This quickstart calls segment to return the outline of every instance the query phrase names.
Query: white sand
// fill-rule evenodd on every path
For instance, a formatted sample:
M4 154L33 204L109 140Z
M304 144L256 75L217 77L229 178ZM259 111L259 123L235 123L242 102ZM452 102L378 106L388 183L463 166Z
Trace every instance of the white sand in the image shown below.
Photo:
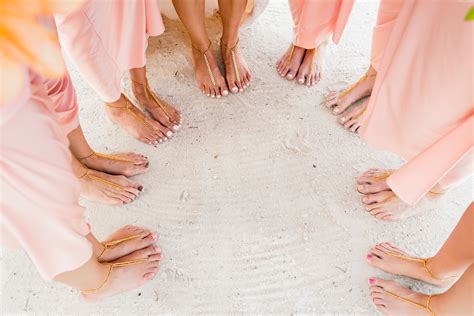
M149 52L150 85L184 112L184 127L172 141L154 148L140 143L106 119L100 100L74 70L72 71L79 97L82 123L90 142L97 150L105 152L135 150L151 157L153 166L148 174L136 178L145 185L146 192L133 204L121 207L106 207L86 202L89 220L100 238L126 224L144 225L161 233L160 245L166 254L160 274L143 288L96 305L80 302L75 291L61 285L44 282L25 255L9 251L2 252L1 313L105 314L204 313L291 313L376 314L368 298L367 277L384 275L365 264L366 251L376 242L391 241L415 255L431 256L443 243L471 199L471 187L466 184L452 191L437 202L425 203L426 213L397 224L377 221L363 211L354 187L354 178L369 167L397 168L401 162L396 156L369 148L358 138L341 129L327 110L318 105L327 85L342 80L355 81L364 71L369 60L371 27L375 21L377 4L373 2L358 2L341 44L330 48L325 79L315 88L302 87L281 79L274 69L275 60L286 50L291 38L291 23L286 1L273 1L260 19L241 35L241 44L255 78L249 91L217 101L206 98L196 89L189 57L189 42L180 23L168 20L166 35L151 40ZM208 21L215 39L220 28L216 18ZM428 291L433 289L411 280L400 279L416 288Z

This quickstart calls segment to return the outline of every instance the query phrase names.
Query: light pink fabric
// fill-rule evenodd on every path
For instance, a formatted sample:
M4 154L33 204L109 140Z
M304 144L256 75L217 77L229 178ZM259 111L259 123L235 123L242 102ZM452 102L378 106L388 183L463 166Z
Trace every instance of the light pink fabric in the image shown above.
M397 153L408 161L404 166L388 179L389 186L402 200L409 204L414 204L439 182L446 186L472 174L472 153L474 124L473 79L474 69L472 51L474 24L464 21L464 16L470 7L470 3L454 0L444 1L404 1L393 28L382 59L373 91L363 118L360 133L364 140L371 145Z
M22 247L27 253L44 279L51 279L60 273L78 268L92 257L92 246L85 237L91 230L84 218L84 209L78 203L80 185L72 172L69 145L64 126L71 126L75 119L72 115L63 116L62 122L67 125L61 126L52 99L48 94L48 87L44 86L45 79L29 71L30 82L26 84L23 95L14 103L0 106L0 127L1 131L0 154L0 178L1 182L0 199L0 221L1 241L3 245ZM49 86L50 92L59 86L53 84ZM73 92L63 92L58 93L71 96ZM72 89L71 85L63 85L62 88Z
M329 39L332 34L332 41L337 44L339 42L353 6L354 0L289 0L290 8L294 24L294 36L293 45L307 49L312 49L317 47L323 42Z
M158 5L157 0L115 0L111 1L97 0L89 0L82 9L76 12L55 17L62 48L69 54L86 81L95 89L104 102L114 102L120 97L121 89L120 84L123 72L133 68L143 67L146 63L145 53L149 36L158 36L164 31L164 27Z
M379 5L376 25L373 30L371 52L371 64L374 69L378 71L384 52L392 30L399 13L403 4L404 0L381 0Z

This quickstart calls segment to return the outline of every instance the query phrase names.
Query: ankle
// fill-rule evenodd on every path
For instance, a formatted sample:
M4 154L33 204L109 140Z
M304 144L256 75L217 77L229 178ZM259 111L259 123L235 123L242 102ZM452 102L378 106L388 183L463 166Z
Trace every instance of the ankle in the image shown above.
M238 34L228 35L224 33L223 34L221 40L221 46L223 46L227 48L232 48L237 45L237 44L239 40Z
M198 53L202 54L206 52L210 51L210 50L212 46L212 42L207 38L199 40L191 41L193 53L195 52Z

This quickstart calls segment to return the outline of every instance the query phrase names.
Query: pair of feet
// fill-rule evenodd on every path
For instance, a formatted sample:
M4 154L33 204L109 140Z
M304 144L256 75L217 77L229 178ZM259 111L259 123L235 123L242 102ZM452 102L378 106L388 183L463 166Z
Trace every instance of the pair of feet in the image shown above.
M233 43L228 43L221 40L221 53L225 68L225 79L219 68L210 41L207 47L197 48L193 46L192 55L195 67L195 76L197 85L204 95L213 98L219 98L227 96L229 92L236 93L242 92L249 87L252 80L252 76L238 46L238 41Z
M408 256L405 252L388 243L379 244L372 248L367 256L367 262L374 267L388 273L401 276L405 276L425 282L440 287L450 287L457 278L450 275L434 275L429 268L429 259L422 259ZM422 294L403 287L396 282L377 278L370 278L368 282L372 300L377 309L385 315L432 315L430 310L425 307L433 308L433 306L427 306L430 298L428 295ZM412 303L405 301L410 300Z
M357 133L361 125L360 119L364 112L367 106L367 100L361 104L355 104L359 101L370 96L372 92L375 82L377 73L374 68L370 67L366 74L359 79L358 81L347 88L342 90L333 90L328 93L322 103L324 105L328 108L331 109L333 114L339 116L338 122L346 129L354 133Z
M111 247L107 246L104 251L93 253L100 263L116 265L111 271L106 283L97 291L85 291L81 293L81 297L85 300L91 302L95 302L111 296L137 288L155 276L159 269L160 263L163 257L160 248L154 244L158 239L158 235L154 232L135 226L129 225L120 229L110 236L101 244L105 245L111 241ZM139 263L120 266L120 263L134 262L139 261ZM113 244L118 240L125 240L122 242ZM98 285L103 280L97 280Z
M156 95L151 89L146 80L142 83L137 82L132 80L132 96L145 111L149 113L149 117L130 101L123 93L118 101L106 104L107 113L112 121L120 126L139 141L152 145L156 145L170 139L178 131L181 126L181 113L167 102Z
M132 202L139 197L144 188L140 183L133 181L128 178L137 175L142 174L148 170L149 166L149 162L148 158L142 155L134 153L119 153L112 155L106 155L93 153L86 157L77 157L87 171L83 174L78 176L81 188L81 195L90 200L101 203L111 205L118 205L127 204Z
M318 48L312 49L307 49L297 46L291 45L282 57L277 61L276 65L277 71L280 75L288 80L296 80L297 83L308 86L308 87L313 86L320 81L324 70L327 43L322 43Z
M396 171L392 170L374 169L369 169L357 178L357 190L362 196L361 201L366 211L373 216L378 219L389 221L404 219L415 215L421 210L416 208L411 207L403 202L397 196L392 190L388 184L387 179ZM437 187L429 192L427 196L436 197L443 194L443 190Z

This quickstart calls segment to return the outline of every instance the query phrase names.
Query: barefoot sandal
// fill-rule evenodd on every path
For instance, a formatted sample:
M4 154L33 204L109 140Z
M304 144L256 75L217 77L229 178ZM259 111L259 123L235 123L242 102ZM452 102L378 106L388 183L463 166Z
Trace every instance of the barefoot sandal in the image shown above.
M164 106L162 102L153 91L150 87L148 83L148 80L146 80L145 84L138 82L134 80L130 79L133 83L137 84L145 88L145 92L147 96L151 96L155 103L157 108L162 110L169 119L170 115L166 108L166 106Z
M87 156L80 158L76 158L80 161L84 160L93 156L95 156L112 160L126 162L133 163L133 160L127 158L114 155L112 155L100 153L93 151L92 153Z
M315 50L315 51L311 59L310 67L309 72L310 74L314 74L313 73L314 62L318 52L318 48L317 47L313 49Z
M197 48L193 46L191 48L199 52L202 56L205 62L209 76L213 85L217 87L217 83L214 75L210 66L209 60L206 54L210 50L212 42L210 40L209 43L208 48L203 51L202 51Z
M102 247L103 246L102 250L98 256L96 258L97 260L101 260L100 259L103 255L110 247L120 244L124 242L138 238L142 235L140 234L135 234L137 235L132 235L121 239L109 241L110 242L101 243Z
M229 53L231 54L231 58L234 71L237 81L241 84L240 76L239 71L237 66L237 62L235 54L235 49L239 43L239 39L237 39L237 41L234 46L229 48L228 46L222 43L222 39L221 42L221 46L225 49L225 53L226 57Z
M101 178L90 174L89 171L90 171L89 168L88 168L84 166L84 167L86 170L84 174L76 178L82 179L80 178L88 178L92 180L97 182L102 183L111 187L113 187L119 189L123 191L126 191L125 188L120 185L107 180Z
M453 276L445 278L439 278L435 276L429 267L429 258L427 259L417 258L404 255L393 252L387 251L386 254L390 256L410 261L423 263L422 264L424 269L427 273L433 280L442 281L451 280L449 279L457 278L457 276Z
M423 309L429 312L432 316L436 316L435 312L434 312L430 306L432 295L429 295L428 297L425 305L415 302L403 297L391 292L386 290L382 288L383 291L387 294L395 298L405 302L413 305L421 309Z
M125 96L124 95L126 104L124 107L118 106L113 106L110 104L106 103L106 106L113 108L125 109L127 111L131 114L144 125L150 129L150 130L154 130L154 128L151 124L147 122L145 118L140 116L133 111L132 107L131 107L127 97Z
M142 258L138 259L121 262L111 263L105 264L109 266L109 269L107 273L106 277L102 283L98 287L89 289L83 289L79 291L83 292L96 292L102 289L108 282L112 273L112 270L117 267L123 267L131 265L139 264L144 263L148 261L148 258Z

